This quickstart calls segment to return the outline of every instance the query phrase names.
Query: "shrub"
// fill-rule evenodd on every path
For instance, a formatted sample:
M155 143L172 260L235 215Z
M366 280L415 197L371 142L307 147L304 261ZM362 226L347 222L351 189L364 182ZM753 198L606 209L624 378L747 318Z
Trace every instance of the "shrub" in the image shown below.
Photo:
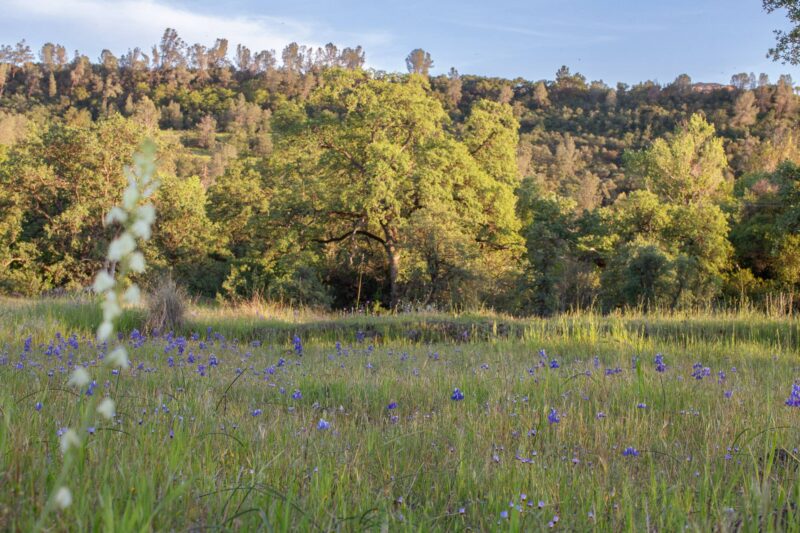
M150 331L170 331L181 327L184 322L187 305L187 296L185 290L177 284L171 276L165 276L157 283L147 296L147 319L146 328Z

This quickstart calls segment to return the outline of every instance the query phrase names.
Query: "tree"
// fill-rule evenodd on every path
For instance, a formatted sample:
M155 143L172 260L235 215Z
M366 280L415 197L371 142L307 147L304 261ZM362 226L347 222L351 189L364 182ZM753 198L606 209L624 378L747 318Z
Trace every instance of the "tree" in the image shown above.
M756 123L758 111L755 94L751 91L743 91L737 98L735 102L733 111L734 115L731 122L733 126L744 128L751 126Z
M335 70L326 73L322 86L310 96L308 111L288 103L276 113L273 126L278 134L275 172L283 177L287 188L286 215L303 228L305 242L325 245L361 241L377 244L385 254L390 306L395 307L400 301L400 284L403 274L403 255L409 253L410 227L421 228L412 222L419 217L427 216L428 223L453 223L477 245L485 248L487 252L515 245L517 223L514 215L512 187L488 174L470 153L469 147L483 149L477 140L492 141L508 137L500 132L482 131L496 124L478 115L475 125L465 134L471 141L462 144L444 129L448 119L439 101L430 95L427 81L422 76L413 76L405 83L370 78L363 73Z
M23 284L14 290L39 290L54 287L81 288L87 284L105 262L105 246L112 236L105 223L106 210L116 203L126 184L122 170L141 141L142 133L135 123L118 116L81 127L52 124L12 147L5 162L0 167L0 203L8 203L8 209L0 209L0 231L10 238L10 249L0 250L0 259L10 271L3 273L4 280L15 279Z
M601 251L602 261L607 265L602 274L602 298L607 309L642 306L646 308L691 306L714 297L720 292L724 275L730 265L731 247L727 239L729 228L724 213L715 205L666 203L650 191L637 191L620 197L613 206L603 209L605 234L595 247Z
M796 0L763 0L763 7L769 14L780 9L786 9L788 20L793 26L789 31L777 30L774 32L776 37L776 43L775 47L770 49L767 56L775 60L794 65L800 64L800 1Z
M534 90L533 99L537 106L544 108L549 106L550 104L547 87L543 81L541 81L536 83Z
M459 74L455 68L451 68L448 74L447 89L446 91L447 101L450 107L456 108L461 100L463 83Z
M430 70L434 64L430 54L424 50L419 48L411 51L406 58L406 65L409 73L415 74L419 74L424 76L428 76Z
M738 262L742 267L750 270L756 276L773 284L775 288L795 293L800 289L800 275L798 259L800 252L800 203L800 167L788 162L779 166L775 172L747 175L737 184L736 195L739 200L739 211L736 224L732 228L730 239L734 247Z
M219 262L214 260L213 256L219 259L223 258L226 243L220 234L218 226L209 220L206 210L206 192L199 178L195 176L182 179L169 174L162 174L160 187L154 200L158 215L158 222L153 229L153 238L149 246L149 264L161 270L171 270L192 292L213 296L220 285L222 274Z
M654 192L665 201L672 203L689 204L715 198L725 184L725 172L727 168L727 161L721 139L715 136L715 128L700 115L695 114L675 131L667 140L657 139L650 148L640 152L626 154L625 163L627 172L640 179L643 186Z

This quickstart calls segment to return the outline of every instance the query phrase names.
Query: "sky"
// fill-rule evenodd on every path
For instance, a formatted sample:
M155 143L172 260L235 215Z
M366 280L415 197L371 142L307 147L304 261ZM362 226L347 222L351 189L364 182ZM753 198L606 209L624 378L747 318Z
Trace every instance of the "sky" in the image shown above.
M96 59L104 47L119 55L136 46L148 49L159 41L165 27L174 27L186 42L212 45L217 36L228 38L232 49L240 42L254 50L273 49L279 53L288 42L319 46L331 41L340 47L361 45L366 49L367 67L390 71L405 71L405 57L412 48L424 48L434 59L433 74L446 73L453 66L461 73L533 80L551 79L563 64L595 81L635 83L651 79L665 85L684 72L697 81L726 83L737 72L768 73L773 80L785 72L800 80L798 68L771 62L765 54L774 41L773 30L788 27L783 13L765 14L759 0L462 0L280 0L0 0L0 43L12 44L24 38L34 49L51 40Z

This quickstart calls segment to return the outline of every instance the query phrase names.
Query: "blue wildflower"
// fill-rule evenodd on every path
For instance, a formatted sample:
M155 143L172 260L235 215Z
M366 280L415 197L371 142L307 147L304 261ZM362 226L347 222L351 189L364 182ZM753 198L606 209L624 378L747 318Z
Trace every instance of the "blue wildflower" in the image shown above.
M459 401L464 399L464 394L461 392L459 388L455 388L451 396L451 399L455 401Z
M397 402L392 402L387 405L387 409L390 410L396 409L398 406Z
M330 423L327 421L321 418L318 423L317 425L317 429L320 430L328 430L330 427Z
M40 402L36 402L35 407L35 409L37 412L42 410L43 406L44 405Z
M557 410L553 408L551 408L547 418L550 424L559 423L561 419Z
M663 359L663 355L659 353L660 354L656 354L655 359L656 371L659 372L663 372L666 370L666 366Z
M632 447L627 447L623 450L622 455L625 456L637 457L639 456L639 452L636 448Z
M302 342L299 336L295 335L293 339L294 350L295 352L298 356L302 356L303 354L303 347Z
M296 388L292 394L292 399L297 400L303 399L302 398L302 394L300 390Z
M792 390L790 396L786 401L785 404L792 407L800 407L800 384L796 383L792 385Z
M261 415L263 411L260 409L254 409L251 414L254 417Z
M550 368L552 369L556 369L560 367L560 366L557 360L555 359L553 359L550 363Z

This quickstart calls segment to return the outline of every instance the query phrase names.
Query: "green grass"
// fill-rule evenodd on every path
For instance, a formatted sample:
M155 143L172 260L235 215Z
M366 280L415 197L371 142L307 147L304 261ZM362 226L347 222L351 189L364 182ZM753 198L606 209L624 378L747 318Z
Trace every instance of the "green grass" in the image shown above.
M432 531L439 530L540 530L558 514L557 528L567 530L638 531L650 530L799 531L800 409L784 406L794 380L800 378L797 320L748 315L608 316L581 315L543 320L520 320L494 315L323 316L312 313L271 313L195 308L186 329L204 333L209 325L229 339L263 339L262 346L218 340L204 349L190 340L181 366L176 352L164 353L165 339L153 339L133 351L133 362L144 367L115 376L97 366L98 394L111 394L117 402L118 421L98 425L69 482L76 500L71 507L48 518L49 529L123 531L208 529ZM83 398L67 388L56 360L41 353L56 331L88 335L99 317L93 305L84 301L0 301L0 356L9 359L0 369L0 530L30 531L62 464L56 429L77 423ZM34 348L22 370L16 368L25 336L32 335ZM220 363L202 378L195 369L213 353ZM97 354L82 339L74 359L87 362ZM691 366L698 361L712 370L709 378L693 379ZM295 333L303 338L304 356L295 357L290 340ZM654 371L653 356L663 352L668 368L664 374ZM144 317L133 311L124 318L125 328L137 327ZM563 414L557 425L546 421L551 407ZM188 351L203 354L202 362L185 363ZM465 392L464 401L449 400L454 386ZM316 429L320 417L332 423L327 432ZM623 448L638 448L639 457L623 457ZM536 366L555 357L560 369ZM617 367L623 372L606 377L604 369ZM355 342L357 331L368 333L364 343ZM276 366L268 382L260 372Z

